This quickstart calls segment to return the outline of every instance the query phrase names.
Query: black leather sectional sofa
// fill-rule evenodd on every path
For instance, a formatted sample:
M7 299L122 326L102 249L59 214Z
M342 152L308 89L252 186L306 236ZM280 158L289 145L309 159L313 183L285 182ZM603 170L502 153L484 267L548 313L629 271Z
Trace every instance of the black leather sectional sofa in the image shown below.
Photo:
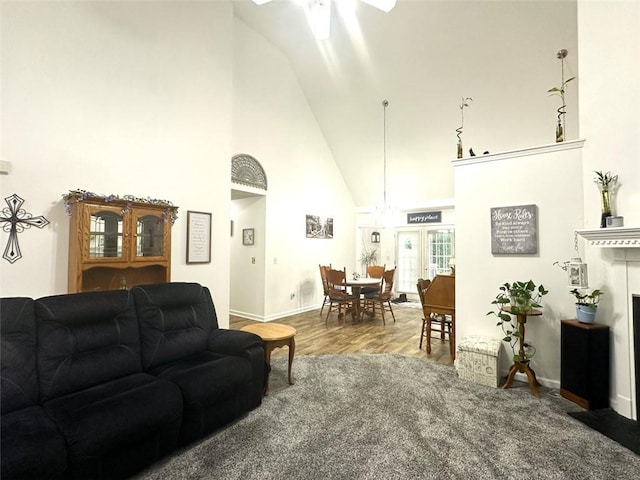
M265 373L263 344L259 337L250 333L219 328L209 289L194 283L168 283L136 287L129 291L106 291L52 296L36 299L21 297L0 299L1 335L1 476L2 480L67 478L82 479L125 478L182 446L241 416L261 404Z

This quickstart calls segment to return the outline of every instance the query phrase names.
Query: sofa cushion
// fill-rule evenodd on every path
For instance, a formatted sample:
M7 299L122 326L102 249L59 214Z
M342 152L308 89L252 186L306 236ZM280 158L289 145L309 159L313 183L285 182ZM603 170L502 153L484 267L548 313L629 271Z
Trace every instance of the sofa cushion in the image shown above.
M222 355L209 352L204 353L170 364L166 364L148 372L178 384L184 399L184 413L180 439L180 443L187 443L234 419L246 411L245 399L249 397L253 374L250 361L244 358Z
M157 449L152 459L146 459L141 465L153 461L176 447L183 409L182 395L175 384L144 373L138 373L123 378L110 381L85 390L53 399L44 404L45 411L56 423L68 446L72 478L100 478L105 476L102 470L114 466L102 465L105 459L117 451L134 450L150 436L156 436Z
M208 289L196 283L185 283L175 282L173 283L138 286L132 289L137 313L140 324L140 330L142 361L145 370L152 369L161 365L174 362L206 351L210 332L218 328L216 312Z
M17 479L55 479L62 478L67 466L66 446L63 438L50 418L46 416L42 407L38 405L7 413L3 413L0 420L1 442L0 478L4 480Z
M52 296L36 300L35 307L38 335L38 349L37 358L41 398L47 400L78 391L138 372L142 371L139 341L139 330L132 299L128 291L102 291Z
M38 402L39 393L36 365L36 340L35 319L32 299L23 297L0 298L0 353L1 357L0 390L1 395L0 406L2 414L34 405Z

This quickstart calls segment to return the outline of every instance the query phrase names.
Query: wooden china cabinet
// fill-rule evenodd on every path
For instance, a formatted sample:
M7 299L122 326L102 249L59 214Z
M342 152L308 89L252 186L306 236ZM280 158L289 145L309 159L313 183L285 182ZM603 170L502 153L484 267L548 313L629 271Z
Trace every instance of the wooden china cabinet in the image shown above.
M70 218L68 286L69 293L98 290L128 289L136 285L166 282L170 281L171 253L171 228L178 210L170 202L159 200L149 200L128 196L122 198L112 196L106 197L82 191L73 191L63 196Z

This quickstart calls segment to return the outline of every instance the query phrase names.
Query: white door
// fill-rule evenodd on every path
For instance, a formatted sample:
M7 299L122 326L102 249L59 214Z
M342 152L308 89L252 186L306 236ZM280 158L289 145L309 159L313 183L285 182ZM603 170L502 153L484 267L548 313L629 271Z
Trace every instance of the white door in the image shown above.
M417 294L416 285L417 279L423 276L423 263L422 254L423 250L422 239L422 229L398 229L396 237L397 241L396 250L396 274L394 284L396 293L405 293L409 295L415 294L417 299Z

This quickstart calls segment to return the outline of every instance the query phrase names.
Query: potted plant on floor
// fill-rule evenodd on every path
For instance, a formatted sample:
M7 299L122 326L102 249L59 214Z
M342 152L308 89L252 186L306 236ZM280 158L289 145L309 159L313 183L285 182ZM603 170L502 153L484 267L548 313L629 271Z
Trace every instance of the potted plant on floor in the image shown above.
M499 287L500 291L491 303L496 308L486 314L489 315L495 315L498 319L497 326L501 327L504 334L503 341L507 342L511 346L513 353L513 360L517 362L531 359L535 353L535 349L530 344L524 343L523 348L525 358L521 358L521 355L516 350L516 346L521 336L515 316L519 314L526 314L533 311L534 309L542 307L541 302L542 297L549 292L541 285L537 285L531 280L527 281L516 281L512 283L505 283Z
M599 289L595 289L590 292L586 291L583 293L579 288L573 288L570 292L576 299L576 316L578 321L582 323L594 323L597 310L597 304L599 303L600 297L604 292Z

